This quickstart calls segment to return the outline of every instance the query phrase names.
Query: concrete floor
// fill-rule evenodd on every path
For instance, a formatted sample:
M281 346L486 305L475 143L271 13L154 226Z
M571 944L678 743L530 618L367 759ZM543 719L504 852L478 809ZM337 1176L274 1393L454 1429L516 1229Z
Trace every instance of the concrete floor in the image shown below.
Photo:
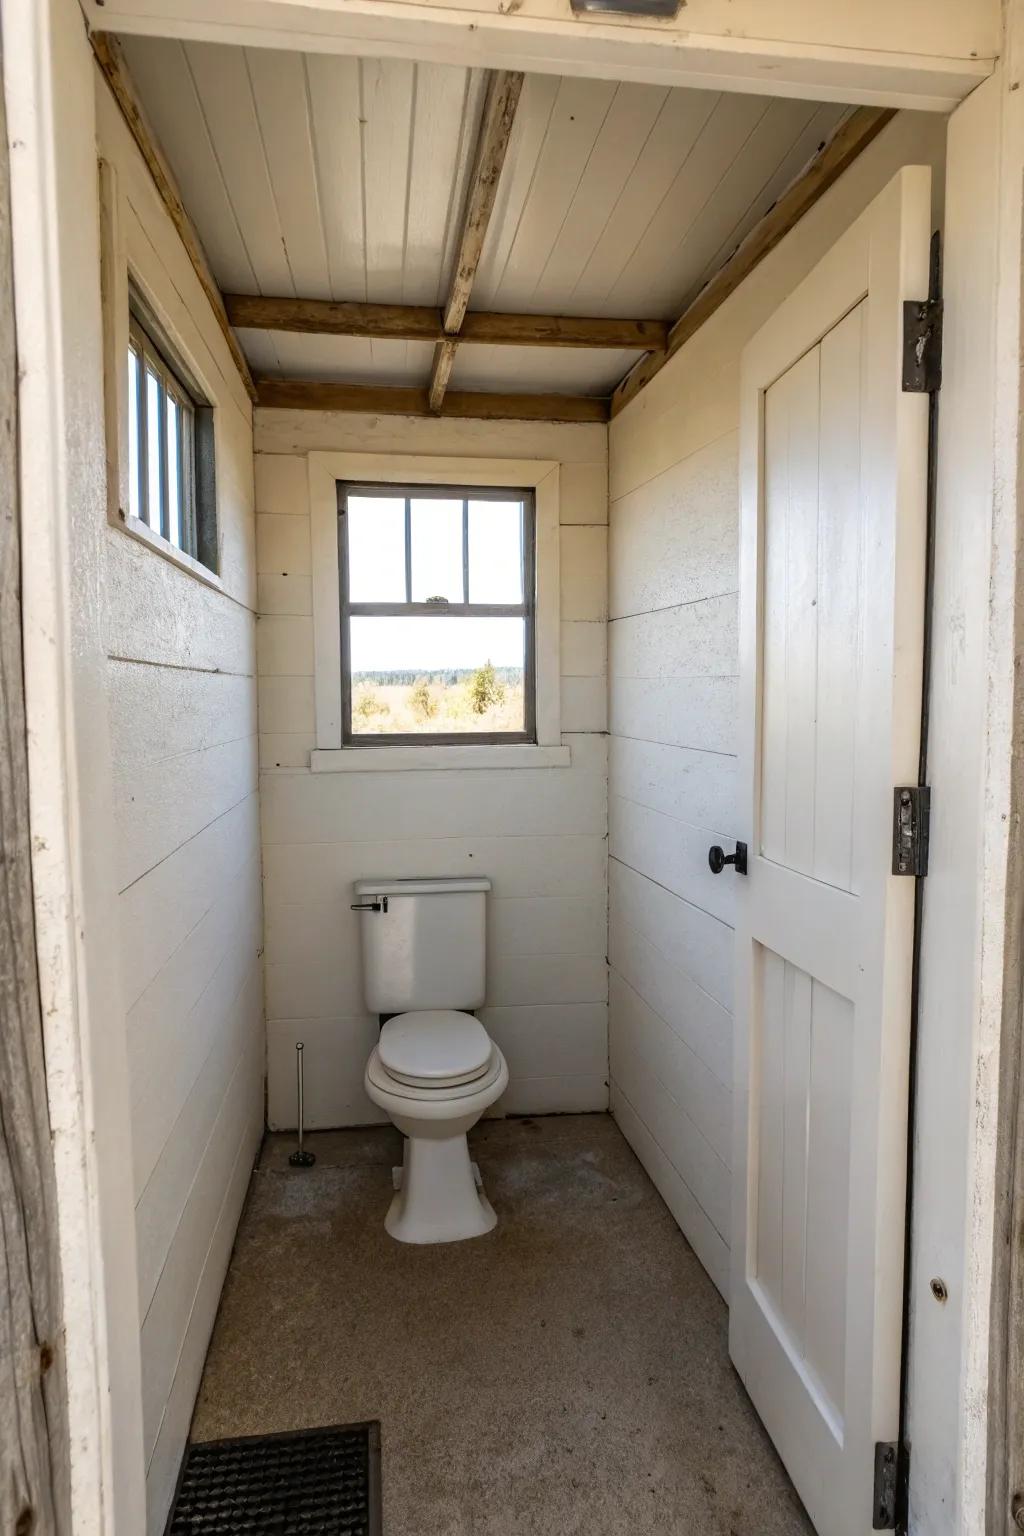
M239 1231L197 1405L193 1434L198 1439L379 1418L382 1423L384 1536L754 1536L807 1536L811 1527L728 1360L726 1308L611 1118L594 1115L483 1122L470 1138L500 1225L484 1239L422 1249L394 1243L382 1228L401 1140L390 1128L311 1135L318 1164L309 1171L288 1168L292 1138L269 1137Z

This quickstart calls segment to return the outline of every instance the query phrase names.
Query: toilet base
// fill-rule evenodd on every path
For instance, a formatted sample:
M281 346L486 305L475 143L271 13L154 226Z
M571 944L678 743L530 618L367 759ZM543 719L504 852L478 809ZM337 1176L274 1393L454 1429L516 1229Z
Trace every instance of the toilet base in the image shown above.
M405 1135L402 1169L394 1170L395 1193L385 1220L386 1231L398 1241L413 1244L426 1244L459 1241L483 1235L494 1228L498 1219L484 1192L477 1167L470 1160L466 1133L446 1137Z

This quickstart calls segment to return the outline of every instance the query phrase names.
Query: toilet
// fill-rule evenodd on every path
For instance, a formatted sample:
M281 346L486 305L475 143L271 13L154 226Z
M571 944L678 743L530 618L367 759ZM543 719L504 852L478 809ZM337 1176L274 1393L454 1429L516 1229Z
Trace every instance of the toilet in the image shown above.
M395 1193L385 1220L386 1231L398 1241L417 1244L453 1242L481 1235L494 1228L497 1219L469 1156L467 1132L506 1089L509 1070L501 1052L472 1011L485 1002L487 878L361 880L354 885L353 909L359 912L365 1001L369 1011L385 1018L363 1082L370 1100L384 1110L405 1138L402 1168L395 1170Z

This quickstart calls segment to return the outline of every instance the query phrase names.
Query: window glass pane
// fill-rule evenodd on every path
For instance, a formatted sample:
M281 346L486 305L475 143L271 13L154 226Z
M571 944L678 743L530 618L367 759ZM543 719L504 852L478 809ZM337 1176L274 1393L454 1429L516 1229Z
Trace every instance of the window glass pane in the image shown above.
M356 617L351 618L352 735L409 734L517 733L525 731L524 690L525 621L521 618L411 617Z
M405 557L405 500L399 497L363 497L352 495L347 502L349 596L351 602L403 602L406 597Z
M473 603L517 604L523 601L523 505L520 501L470 500L468 506L469 528L469 600Z
M422 498L411 501L412 601L425 602L438 597L460 603L463 599L462 501Z
M128 358L128 368L129 508L130 515L138 519L142 517L141 454L139 397L140 381L140 361L137 353L130 348Z
M172 396L167 395L167 449L169 540L178 548L182 548L182 507L180 473L180 406Z
M162 460L160 425L160 397L162 393L162 386L157 376L147 367L146 378L147 424L147 467L148 471L147 522L158 532L162 532L161 509Z

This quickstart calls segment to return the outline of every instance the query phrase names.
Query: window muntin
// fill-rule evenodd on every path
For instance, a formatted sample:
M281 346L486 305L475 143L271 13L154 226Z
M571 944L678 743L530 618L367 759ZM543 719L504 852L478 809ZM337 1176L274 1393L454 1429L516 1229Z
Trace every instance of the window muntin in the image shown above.
M339 535L342 644L343 739L346 746L535 741L534 662L535 577L533 492L501 488L358 485L339 485Z
M128 441L130 514L181 552L200 560L197 512L197 406L191 394L134 312L130 315L128 353Z

